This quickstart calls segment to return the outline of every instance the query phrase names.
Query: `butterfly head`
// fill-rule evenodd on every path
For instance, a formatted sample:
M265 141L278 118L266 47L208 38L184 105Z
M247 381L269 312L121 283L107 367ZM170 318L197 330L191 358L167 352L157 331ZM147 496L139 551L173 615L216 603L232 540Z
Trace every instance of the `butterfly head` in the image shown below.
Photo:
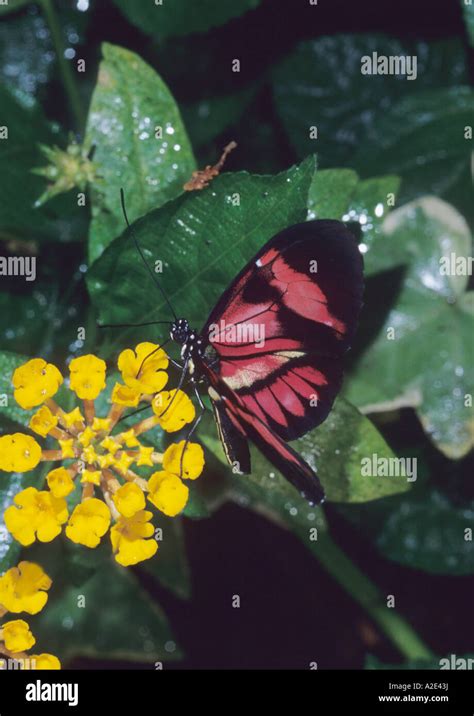
M184 344L188 339L189 335L191 331L188 321L184 318L180 318L175 320L171 325L170 334L171 339L175 341L180 344Z

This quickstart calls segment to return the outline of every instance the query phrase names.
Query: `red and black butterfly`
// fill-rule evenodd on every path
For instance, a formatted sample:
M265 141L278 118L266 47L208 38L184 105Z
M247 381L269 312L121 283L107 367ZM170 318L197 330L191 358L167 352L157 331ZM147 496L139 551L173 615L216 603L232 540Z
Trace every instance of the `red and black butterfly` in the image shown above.
M325 420L341 386L344 357L354 334L362 302L363 282L363 262L354 236L342 222L331 220L316 220L290 226L270 239L237 276L223 294L200 332L192 329L185 318L176 318L170 325L170 338L181 345L182 371L179 386L187 376L192 381L202 412L186 439L187 444L205 409L197 388L198 384L205 384L211 401L221 441L229 462L241 473L251 473L251 462L248 441L252 441L268 460L313 504L323 502L324 492L316 473L286 442L301 436Z

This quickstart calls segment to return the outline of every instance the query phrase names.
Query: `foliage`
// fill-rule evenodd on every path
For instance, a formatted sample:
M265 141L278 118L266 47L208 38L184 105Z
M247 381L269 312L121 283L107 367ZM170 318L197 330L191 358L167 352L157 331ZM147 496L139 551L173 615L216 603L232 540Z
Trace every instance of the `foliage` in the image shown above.
M199 330L219 296L239 270L272 235L291 224L319 217L345 221L361 243L367 284L364 309L344 388L326 422L293 445L318 472L327 492L330 509L310 507L254 449L252 476L234 476L225 460L212 419L205 418L198 434L206 449L206 473L194 486L182 518L161 518L162 538L156 558L130 573L116 566L101 548L92 553L62 541L21 551L51 570L57 586L49 607L36 618L35 629L62 658L128 659L148 664L181 657L163 609L151 600L145 585L154 579L180 599L192 598L184 530L189 519L205 519L227 500L257 511L294 533L318 560L330 538L335 511L389 560L429 574L473 575L474 552L464 532L474 519L474 505L461 470L473 445L472 375L473 295L468 270L439 270L451 255L469 261L473 221L469 139L474 103L463 44L457 40L407 41L382 35L341 34L302 41L283 52L264 72L215 88L210 73L222 76L214 55L229 21L250 24L259 0L187 2L137 3L114 0L114 13L144 44L139 52L106 42L97 50L77 95L88 112L84 131L74 138L67 113L72 97L57 36L46 29L46 16L24 0L11 1L1 12L0 38L9 34L13 54L0 50L2 124L8 127L8 140L0 140L0 171L5 181L0 208L1 253L37 255L39 275L34 287L9 279L0 290L0 424L2 432L27 425L31 413L20 410L12 397L11 373L27 356L52 355L59 364L88 349L110 360L126 345L167 336L163 326L98 330L96 322L125 324L170 320L169 308L153 284L134 243L132 232L178 314ZM402 408L414 411L420 423L420 473L414 485L404 477L363 477L360 461L373 455L387 460L410 457L410 451L392 443L389 425L404 426ZM402 76L363 76L360 57L373 54L417 56L417 82ZM183 192L183 185L197 168L212 162L234 132L240 143L222 174L201 192ZM41 484L42 467L24 475L0 475L1 513L20 489ZM17 563L21 550L1 524L0 529L0 573ZM78 139L85 176L69 164L67 177L43 164L73 155ZM119 199L122 187L132 229L126 229ZM69 35L69 14L58 9L62 36ZM464 4L467 37L472 38L472 8ZM74 29L75 43L86 33L87 19ZM195 82L187 76L197 46ZM155 446L165 446L159 427L152 434ZM443 469L434 469L426 454L442 459ZM372 657L366 668L383 668ZM77 608L79 596L91 607ZM76 335L85 327L85 342Z

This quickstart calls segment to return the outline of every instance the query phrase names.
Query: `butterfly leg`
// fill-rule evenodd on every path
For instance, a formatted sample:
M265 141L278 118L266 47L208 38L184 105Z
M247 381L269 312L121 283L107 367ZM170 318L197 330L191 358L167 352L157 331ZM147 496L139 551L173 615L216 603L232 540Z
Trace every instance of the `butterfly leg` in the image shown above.
M200 413L194 422L187 434L180 461L180 477L182 478L183 473L183 469L184 457L187 447L193 434L197 428L203 417L207 409L203 402L195 381L192 380L193 387L200 409Z
M176 367L182 370L183 370L184 366L184 365L173 359L168 356L169 361Z
M187 374L189 359L186 359L183 366L180 366L182 370L178 384L178 385L170 401L164 410L159 415L160 419L167 412L172 405L182 386L184 382L185 378Z

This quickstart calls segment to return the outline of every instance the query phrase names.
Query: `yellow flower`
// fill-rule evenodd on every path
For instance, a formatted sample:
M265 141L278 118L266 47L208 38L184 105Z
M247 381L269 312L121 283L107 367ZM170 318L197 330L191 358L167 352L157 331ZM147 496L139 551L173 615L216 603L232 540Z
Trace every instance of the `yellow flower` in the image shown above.
M113 496L113 502L122 516L129 518L138 512L144 509L146 504L144 494L137 484L133 483L126 483L125 485L121 486Z
M187 503L189 493L189 489L181 480L177 475L164 471L159 471L152 474L148 482L148 486L150 494L148 499L161 511L165 514L172 517L182 511Z
M193 404L189 397L181 390L177 391L174 389L170 391L164 391L154 398L152 402L152 406L153 412L157 415L159 424L166 432L174 432L180 430L184 425L193 421L195 417L195 409ZM173 399L173 396L178 391L178 395ZM173 401L170 408L167 408L171 401Z
M106 363L101 359L91 354L72 359L69 366L70 372L70 387L80 399L87 400L94 400L105 387L105 381Z
M12 377L14 389L14 396L18 404L24 409L28 410L42 404L48 399L55 395L59 387L62 383L63 379L58 369L53 365L47 363L44 359L36 358L30 360L26 363L15 370Z
M128 349L121 352L118 359L118 367L121 372L123 381L127 386L145 394L153 394L163 389L167 382L168 377L165 371L169 362L165 352L155 344L148 342L143 342L136 346L135 351Z
M105 468L112 466L115 462L115 459L113 455L109 453L108 453L104 455L98 455L97 458L97 462L102 469Z
M96 436L95 431L89 426L87 426L84 431L81 432L77 438L79 443L85 448L89 446L91 442Z
M57 670L61 669L61 665L60 661L56 656L46 653L42 653L42 654L29 656L29 661L32 666L30 667L38 670Z
M16 433L12 435L5 435L0 438L0 469L9 472L23 472L31 470L39 464L41 457L41 447L33 437L20 433Z
M44 451L33 437L20 433L0 436L0 470L22 472L35 468L42 460L55 463L41 482L50 489L30 487L17 494L4 513L5 526L22 546L53 540L65 528L67 537L76 543L96 548L114 520L111 537L116 559L120 564L134 564L152 556L158 548L150 521L152 513L145 510L148 485L150 502L169 516L178 514L186 506L189 490L180 478L180 461L185 443L170 447L163 456L139 437L158 424L170 432L177 431L195 418L195 410L192 402L182 390L162 391L167 382L168 357L160 346L147 341L121 352L118 361L123 383L116 383L112 392L111 406L105 414L95 415L99 406L93 402L105 385L106 363L101 359L91 354L71 360L69 386L84 403L82 412L77 406L67 413L52 398L64 380L57 368L42 359L33 359L14 371L13 379L16 398L21 406L29 409L38 406L28 426L40 436L48 439ZM33 567L48 580L44 590L31 586L24 594L15 587L21 575L10 570L0 579L0 611L5 611L1 600L38 612L46 601L50 580L37 565ZM136 407L142 399L152 401L153 414L121 432L115 429L126 407ZM203 453L199 445L190 444L183 458L183 478L195 479L203 469ZM145 466L154 469L164 461L164 469L153 474L147 484L141 474ZM53 664L50 668L60 668L59 662L53 655L41 654L38 658ZM73 494L75 507L69 517L66 498ZM136 463L139 474L133 471Z
M158 545L155 539L150 539L154 533L154 526L148 521L152 518L152 513L146 510L142 510L129 518L121 516L116 523L111 529L110 533L112 545L116 561L123 566L128 566L133 565L150 558L158 551Z
M72 427L78 424L85 423L84 418L78 406L68 413L64 412L62 413L62 417L65 427L68 428Z
M116 451L120 448L120 444L112 437L111 436L107 436L100 444L103 449L114 455Z
M75 442L73 438L69 439L65 439L63 440L59 439L58 442L61 448L62 452L62 459L71 458L75 457L74 446L74 442Z
M42 610L48 599L46 591L51 587L52 581L39 564L26 561L22 561L16 567L12 567L0 577L0 605L10 612L15 613L24 611L30 614L35 614Z
M23 620L19 619L4 623L1 628L3 632L3 639L6 649L13 653L21 652L29 649L37 642L30 630L28 624Z
M113 464L116 470L122 474L126 473L130 466L134 461L134 457L128 455L124 452L122 452L119 458L115 459Z
M108 432L111 427L111 420L108 418L102 418L94 417L92 425L92 429L97 432L103 431Z
M117 439L120 439L120 442L125 443L126 447L130 448L135 447L140 445L140 444L133 429L127 431L122 433Z
M95 470L84 470L82 472L81 483L90 483L97 486L100 486L100 482L102 473L101 470L93 471Z
M140 445L138 455L136 462L137 466L153 466L154 464L152 459L152 455L154 451L154 447L147 447Z
M127 407L136 407L139 402L141 394L139 390L117 383L116 383L113 389L111 399L113 403Z
M66 528L66 536L74 542L91 548L95 548L99 545L101 537L106 533L109 527L111 518L110 512L105 503L97 498L90 498L75 507L68 524Z
M18 542L24 546L32 544L37 539L42 542L51 542L61 531L61 525L67 521L68 516L67 505L64 499L55 497L50 491L39 491L35 488L29 487L17 494L14 499L15 504L6 509L4 515L4 521L7 528Z
M30 418L29 426L32 430L44 438L58 423L58 419L50 410L47 406L43 406Z
M94 463L98 460L98 456L95 450L95 448L91 445L87 446L82 452L82 456L83 460L89 464L93 464Z
M171 444L166 450L163 456L163 467L165 471L171 472L185 479L189 479L193 480L200 476L204 467L204 453L202 448L199 444L193 443L188 443L184 454L182 475L180 475L181 462L185 441L183 440L178 443Z
M47 474L46 479L49 487L55 498L63 498L70 494L75 489L75 484L72 478L70 471L64 467L61 467L54 469Z

